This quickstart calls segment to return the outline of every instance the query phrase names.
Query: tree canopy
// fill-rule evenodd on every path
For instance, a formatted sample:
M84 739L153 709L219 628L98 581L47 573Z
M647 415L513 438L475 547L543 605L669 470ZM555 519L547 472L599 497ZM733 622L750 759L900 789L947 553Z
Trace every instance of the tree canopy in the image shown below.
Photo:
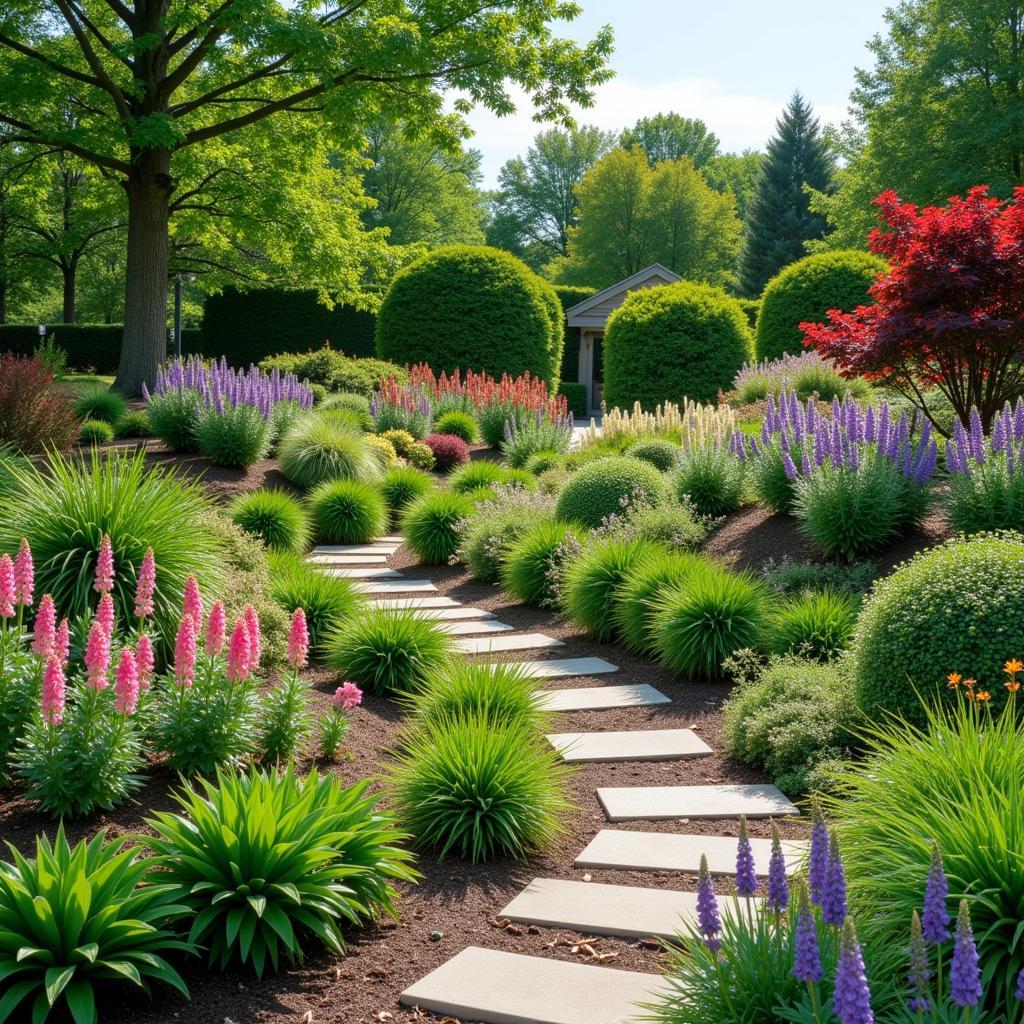
M702 120L683 117L673 111L639 119L632 127L622 132L619 141L621 147L627 150L638 145L646 154L651 164L689 157L697 168L702 168L719 154L719 141Z

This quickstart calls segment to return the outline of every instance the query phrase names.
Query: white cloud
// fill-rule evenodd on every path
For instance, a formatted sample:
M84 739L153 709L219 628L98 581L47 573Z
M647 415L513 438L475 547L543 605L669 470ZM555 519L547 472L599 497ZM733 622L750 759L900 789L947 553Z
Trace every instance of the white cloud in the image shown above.
M771 98L729 92L721 82L705 78L683 77L659 82L643 83L624 77L617 77L596 89L594 106L587 109L574 108L574 115L579 123L594 124L606 130L621 130L641 117L672 110L684 116L702 119L720 138L723 151L738 151L748 148L762 148L773 133L775 121L789 97L785 95ZM483 152L484 184L489 187L496 183L498 170L505 161L526 151L536 133L545 127L531 119L532 105L521 90L514 88L510 91L518 109L514 115L500 119L485 109L476 109L466 118L475 135L466 144ZM823 124L841 121L847 114L842 105L816 107L816 113Z

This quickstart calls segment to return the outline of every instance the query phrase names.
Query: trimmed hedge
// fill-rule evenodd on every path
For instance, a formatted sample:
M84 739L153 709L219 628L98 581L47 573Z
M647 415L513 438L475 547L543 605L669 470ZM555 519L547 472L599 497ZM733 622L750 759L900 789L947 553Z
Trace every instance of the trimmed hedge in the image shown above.
M596 294L595 289L580 286L556 284L552 286L562 308L564 346L563 357L560 375L563 382L578 381L579 365L579 352L581 336L580 328L570 328L565 321L565 314L569 308Z
M747 318L750 327L752 331L756 331L756 326L761 304L760 300L738 297L736 299L743 310Z
M587 416L588 412L587 405L586 386L580 382L564 381L558 386L558 393L565 396L570 410L575 417L582 418Z
M91 367L97 374L117 374L123 335L123 325L65 324L49 324L47 336L67 353L68 370L84 370ZM0 352L11 351L19 355L32 355L39 344L38 324L2 324L0 328ZM200 352L200 330L182 329L182 348L185 355Z
M231 365L243 367L274 354L320 348L326 344L348 356L374 356L376 319L373 313L341 304L329 309L321 303L315 291L264 288L242 291L229 287L219 294L208 296L205 302L201 333L202 353L209 357L225 356Z
M429 363L435 372L474 369L500 377L503 372L515 377L527 371L553 384L558 382L564 344L562 307L551 286L512 255L487 246L442 246L397 273L380 309L377 321L376 342L378 357L402 364Z
M789 265L768 282L762 295L756 330L756 356L757 360L776 359L786 353L804 352L803 335L798 326L802 322L823 322L829 309L851 311L856 307L870 302L868 291L879 273L888 269L885 261L871 254L854 250L842 250L810 255Z
M630 408L638 401L647 411L667 401L681 404L685 397L699 402L714 402L719 391L728 391L737 372L752 355L752 337L746 317L738 302L716 287L686 281L634 291L609 318L604 341L604 401L608 407Z

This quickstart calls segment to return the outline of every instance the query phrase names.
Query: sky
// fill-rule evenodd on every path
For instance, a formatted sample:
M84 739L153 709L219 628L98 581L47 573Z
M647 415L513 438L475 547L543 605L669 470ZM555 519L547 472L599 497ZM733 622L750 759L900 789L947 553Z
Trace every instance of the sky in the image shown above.
M616 46L610 62L617 75L597 90L594 107L574 113L578 121L617 131L644 116L670 111L702 119L721 140L723 152L763 147L773 131L775 119L795 88L801 90L824 123L843 120L856 66L871 66L866 41L884 29L884 12L892 0L579 0L583 15L558 33L585 41L603 24L613 25ZM502 119L476 109L467 119L476 135L466 144L483 152L484 187L495 187L500 166L511 157L523 154L541 126L532 120L530 106L517 100L518 113Z

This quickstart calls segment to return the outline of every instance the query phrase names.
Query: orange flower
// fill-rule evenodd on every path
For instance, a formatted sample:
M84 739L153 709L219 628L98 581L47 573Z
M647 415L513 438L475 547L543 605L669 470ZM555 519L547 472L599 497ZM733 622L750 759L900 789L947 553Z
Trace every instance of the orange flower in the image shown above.
M1021 682L1014 680L1010 680L1004 684L1010 693L1015 693L1019 691L1021 687Z
M1006 662L1003 667L1004 672L1010 675L1014 675L1020 672L1024 671L1024 663L1016 659L1011 659Z
M947 676L948 687L954 689L958 687L961 681L961 674L954 672Z
M991 697L989 691L983 690L979 690L976 694L974 698L976 702L986 702L990 701Z

